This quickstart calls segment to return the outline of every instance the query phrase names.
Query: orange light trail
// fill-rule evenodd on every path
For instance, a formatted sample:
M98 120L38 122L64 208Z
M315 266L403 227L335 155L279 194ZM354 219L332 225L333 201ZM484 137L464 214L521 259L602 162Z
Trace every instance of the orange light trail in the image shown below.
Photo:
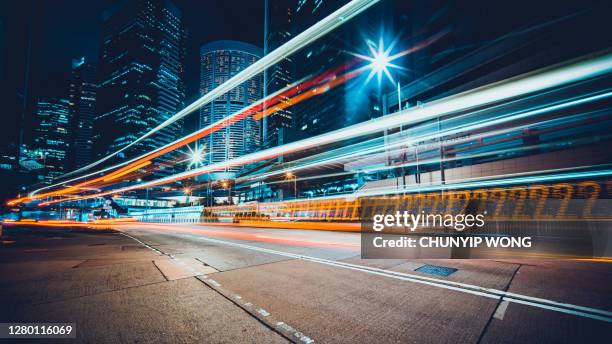
M325 92L332 88L337 86L359 75L365 71L368 67L362 67L347 73L339 77L336 77L319 87L314 88L306 92L300 94L291 99L297 99L292 102L291 100L286 102L291 104L286 106L294 105L299 102L310 98L314 96ZM40 207L61 202L72 201L101 197L117 193L114 191L108 191L106 192L102 192L95 194L62 199L52 200L45 202L39 203ZM159 182L147 184L147 188L167 184L176 181L188 179L198 175L198 173L186 174L167 180L163 180ZM260 119L267 115L271 113L260 113L261 115L256 119ZM274 112L285 107L277 107L273 108ZM277 155L272 155L265 158L272 158ZM131 189L138 189L137 185Z
M13 226L26 226L30 227L34 226L39 227L60 227L64 228L69 227L73 228L78 227L84 227L102 229L110 229L113 225L132 224L138 222L133 218L122 218L120 219L104 219L87 222L82 222L70 220L44 220L24 219L17 221L6 219L2 221L4 225Z
M170 152L235 123L245 118L254 114L260 114L254 119L258 120L275 112L321 93L330 88L335 87L349 78L336 78L337 73L344 71L359 61L356 59L337 67L329 70L311 79L298 84L279 94L271 96L270 99L250 107L236 115L218 122L212 126L192 134L175 143L157 151L151 153L107 175L92 179L63 189L40 194L33 196L17 198L6 203L9 205L13 205L47 197L51 197L60 196L72 193L81 189L82 187L91 185L98 182L107 183L114 180L150 164L152 159L156 158ZM295 97L291 98L287 102L286 98L297 94L302 90L315 86L328 80L332 80L319 87L316 87ZM44 205L55 203L55 201L40 203ZM283 103L278 106L273 106L279 102Z
M242 232L230 229L214 229L202 228L209 225L208 223L197 224L192 227L176 224L146 223L148 229L157 229L166 231L169 230L197 235L201 235L213 237L220 237L248 241L253 241L296 246L308 247L331 248L353 250L359 250L360 246L359 239L354 242L338 241L332 241L328 239L324 241L318 240L313 240L307 237L299 238L289 238L280 233L271 230L265 234L246 232ZM120 224L114 227L120 230L121 226L130 226L129 222L128 224Z
M48 197L61 196L77 191L81 188L99 182L107 183L127 174L144 166L140 166L144 162L156 158L202 138L252 115L255 120L259 120L281 110L328 91L363 73L369 66L361 67L339 76L337 74L345 71L361 61L358 57L339 66L329 70L309 80L300 83L279 94L273 95L269 99L252 106L237 114L224 119L211 126L187 136L173 144L151 153L105 176L99 177L64 189L36 195L31 197L24 197L13 200L6 204L11 205ZM420 43L393 56L393 59L412 53L429 45L441 38L446 32L434 36ZM84 199L83 197L69 199L50 201L39 204L41 206L68 200ZM149 187L170 183L166 182L149 185ZM99 197L110 193L99 193ZM178 178L172 181L182 180L187 178ZM309 90L300 93L304 89Z
M110 181L130 173L135 171L151 164L151 163L150 159L140 164L129 169L123 171L114 175L111 177L104 178L102 181L105 182Z
M360 68L350 72L349 72L339 77L336 77L324 84L313 88L307 91L287 100L272 108L269 108L264 111L256 113L253 117L255 120L259 120L273 113L291 106L320 94L324 93L333 88L359 75L367 69L363 68Z

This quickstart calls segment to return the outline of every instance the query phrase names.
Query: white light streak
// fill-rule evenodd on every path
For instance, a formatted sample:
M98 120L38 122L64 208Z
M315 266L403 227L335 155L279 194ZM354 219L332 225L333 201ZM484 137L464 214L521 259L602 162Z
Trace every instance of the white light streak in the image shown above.
M612 71L612 54L607 54L587 60L573 63L567 66L514 78L436 101L417 108L409 108L386 116L361 123L314 137L253 153L237 158L213 164L167 177L98 194L78 197L77 199L85 199L97 197L165 184L175 181L190 178L199 175L270 158L319 146L376 133L391 128L422 122L453 113L468 110L473 108L540 91L589 78L599 76Z
M122 148L93 163L71 172L65 175L67 176L82 172L98 165L171 124L196 110L260 73L267 68L281 61L292 54L323 36L370 7L381 0L353 0L348 3L329 15L265 56L239 73L183 109L148 132L134 141Z

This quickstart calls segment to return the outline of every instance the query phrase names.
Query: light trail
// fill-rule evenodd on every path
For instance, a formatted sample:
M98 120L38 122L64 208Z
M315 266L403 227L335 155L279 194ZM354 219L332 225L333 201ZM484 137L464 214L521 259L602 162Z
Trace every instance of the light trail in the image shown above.
M355 59L329 70L311 79L305 78L288 86L257 102L183 138L133 159L97 172L92 173L38 189L30 193L29 196L14 200L12 204L29 201L46 197L58 196L71 193L86 186L100 181L105 182L111 181L125 175L124 171L131 170L143 162L153 159L195 141L252 115L255 120L259 120L274 113L320 94L324 93L358 76L370 67L365 66L338 76L337 74L345 71L357 63L359 59ZM81 183L75 186L60 190L37 195L39 191L88 177L114 168L118 168L127 165L105 177L101 177ZM439 37L429 39L406 50L404 54L412 53L426 47L436 41Z
M276 171L236 179L236 183L248 181L256 181L290 172L326 165L345 160L385 152L392 148L395 153L400 151L399 147L410 145L416 142L431 140L447 135L446 131L437 133L413 137L405 141L399 141L393 144L381 142L370 148L353 153L346 154L301 165L296 165ZM527 151L537 149L555 147L556 143L549 143L497 150L486 152L442 158L438 157L401 164L373 167L357 171L364 173L368 173L394 169L398 168L452 161ZM454 140L452 144L459 144L464 142L475 141L491 136L495 136L532 127L551 125L557 122L592 116L599 112L607 112L609 109L604 109L570 116L521 125L491 132L487 132ZM611 96L612 92L551 106L556 109L565 108L574 105L584 104L590 101L602 99ZM356 171L346 171L298 178L297 181L311 180L356 174ZM266 182L267 185L286 183L286 180ZM508 117L507 120L514 120L514 117ZM608 139L611 135L607 135L602 138ZM464 128L458 128L463 132ZM544 109L537 109L538 112Z
M237 112L214 123L172 143L123 163L109 167L103 170L92 173L59 183L41 188L34 191L27 197L19 198L11 201L9 205L21 202L70 193L81 189L85 186L101 181L108 182L126 174L125 171L133 171L136 166L141 166L148 161L172 151L178 148L193 142L231 124L243 119L256 112L264 103L284 96L289 91L295 91L314 82L292 84L265 99L261 100L247 108ZM106 176L96 178L61 190L40 194L36 193L56 186L88 177L120 167L125 165L129 165ZM311 81L317 82L322 78L316 78ZM276 111L279 109L275 107L270 109Z
M376 133L387 129L421 122L436 118L456 112L464 111L489 104L578 81L599 76L612 71L612 54L606 54L584 61L575 62L567 66L521 76L453 96L438 100L420 107L406 109L399 112L314 137L253 153L244 156L151 181L118 189L95 194L46 202L40 204L47 204L100 197L138 189L147 188L194 177L199 175L253 162L267 159L331 143Z
M142 168L151 164L151 161L144 161L144 162L118 173L105 177L101 180L104 182L110 181L130 173Z
M597 170L593 171L573 172L550 174L540 174L543 173L551 173L557 171L565 171L575 169L583 169L593 166L581 166L581 167L547 170L524 173L518 173L507 175L503 178L473 181L443 184L427 185L420 184L413 187L405 187L400 190L403 192L415 192L444 191L460 189L479 188L503 185L509 185L526 184L581 179L608 177L612 176L612 169ZM398 188L380 188L362 192L357 192L351 196L354 197L379 196L393 194L398 192ZM523 176L529 174L539 174L541 175ZM478 178L471 178L473 180ZM484 177L479 179L488 178ZM523 175L519 177L516 176Z
M254 120L259 120L273 113L291 106L320 94L324 93L340 85L349 80L354 78L369 68L366 66L344 74L327 82L319 87L315 87L292 98L289 99L282 102L278 105L260 112L253 116Z
M262 72L265 69L281 61L292 54L335 29L380 1L381 0L353 0L348 3L307 29L226 81L203 96L131 143L95 162L64 175L68 176L85 171L99 164L124 151L130 147L196 110L202 106L217 98Z
M368 173L377 172L421 165L432 164L436 163L458 161L466 159L480 158L502 154L515 153L523 152L545 148L548 148L556 144L539 144L537 145L533 145L513 148L503 149L486 152L465 155L453 157L446 157L442 159L438 157L400 164L375 167L359 170L362 173ZM306 177L296 178L297 181L313 180L346 175L354 175L356 171L347 171ZM285 180L280 180L278 181L266 182L266 184L282 184L288 182ZM606 139L612 138L612 135L607 135ZM302 169L300 166L299 168L293 169L291 171Z
M332 81L333 87L337 86L341 83L364 71L363 70L347 73L349 76L341 79L336 78L336 74L343 71L353 65L355 61L351 62L329 70L314 78L307 80L303 79L288 86L257 102L189 135L164 146L122 163L95 172L58 183L35 190L26 197L19 198L11 201L9 205L47 197L57 196L71 193L84 187L101 181L106 182L116 179L122 175L124 171L132 169L136 166L140 166L144 162L156 158L195 141L212 133L233 124L253 114L257 113L262 114L263 106L269 106L269 103L275 104L279 102L285 102L286 97L294 95L303 89L307 89L310 87L317 86L321 83L331 79L328 83L323 86L329 88ZM70 186L64 189L40 194L37 192L96 175L122 166L126 166L108 175L80 183L74 186ZM266 110L265 116L282 109L276 106ZM318 94L315 87L315 94L309 94L308 98ZM294 105L298 101L293 101L291 105Z
M500 175L472 178L456 179L445 184L420 184L408 187L397 188L397 186L376 188L365 191L361 190L351 193L345 193L318 197L295 199L290 199L282 201L288 203L310 201L319 201L345 199L349 200L364 197L393 195L399 192L410 193L448 191L465 189L497 186L504 185L514 185L583 179L606 177L612 176L612 169L609 168L611 164L606 164L601 166L583 166L516 173L508 175ZM604 169L588 171L575 171L587 169L585 168L604 168Z
M207 235L245 241L254 242L254 241L285 245L311 247L328 248L334 248L350 250L359 250L360 246L359 238L355 237L350 242L340 241L328 237L323 240L316 240L309 236L299 236L295 238L289 238L281 233L266 232L265 235L255 232L242 232L230 229L221 229L226 226L231 227L242 227L237 224L215 224L211 225L220 228L206 228ZM200 228L191 228L174 224L154 223L148 223L147 228L167 230L171 228L176 231L198 235L202 233L203 227L197 226ZM329 230L343 230L348 227L355 229L360 225L352 224L348 225L344 224L336 223L328 226ZM286 230L287 226L283 227L283 223L279 223L277 228ZM320 226L320 223L312 223L313 227L308 229L315 229L317 224ZM130 226L130 223L120 225ZM300 229L296 225L294 229ZM292 227L290 223L288 227Z
M5 219L1 222L5 225L9 224L11 226L24 226L29 227L34 226L67 228L65 227L74 228L80 228L85 227L97 229L109 229L113 226L118 225L124 225L137 222L136 218L123 218L119 219L101 219L88 222L84 222L69 220L45 220L23 219L19 221Z
M591 102L605 99L612 96L612 92L606 92L579 99L563 102L533 110L527 111L517 111L509 114L496 116L496 117L478 121L475 123L448 129L430 134L426 134L410 137L392 144L386 143L363 150L301 165L296 165L277 171L265 173L244 178L244 180L261 180L270 177L283 174L287 172L310 168L332 163L342 160L380 152L381 150L392 149L403 146L413 145L418 142L431 140L468 131L473 131L484 128L518 120L558 110L566 109L573 106L582 105ZM498 135L503 133L535 125L547 123L545 122L539 123L532 123L517 127L486 133L457 140L455 143L473 140L483 137L494 135ZM367 172L367 169L360 172ZM471 114L467 114L466 116L471 116Z

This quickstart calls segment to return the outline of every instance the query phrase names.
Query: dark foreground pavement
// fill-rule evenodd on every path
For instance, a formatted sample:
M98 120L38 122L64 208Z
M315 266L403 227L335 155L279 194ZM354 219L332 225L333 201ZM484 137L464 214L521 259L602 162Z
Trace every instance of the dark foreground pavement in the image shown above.
M216 291L194 277L181 274L181 269L166 268L169 276L165 276L158 267L169 262L170 258L148 249L132 239L113 232L70 231L46 229L10 231L16 243L2 245L0 249L0 322L76 322L77 342L93 343L279 343L288 341ZM40 342L40 339L19 339L15 343ZM48 342L69 342L69 339L55 339Z
M132 225L117 227L123 234L108 232L52 230L18 231L15 243L0 246L0 282L1 322L76 322L79 342L234 343L238 342L265 343L288 341L303 343L451 343L608 342L612 334L612 265L608 263L530 260L503 261L483 260L359 260L358 234L291 230L275 230L184 225ZM414 271L426 264L434 264L459 269L446 278ZM495 292L512 292L500 298Z

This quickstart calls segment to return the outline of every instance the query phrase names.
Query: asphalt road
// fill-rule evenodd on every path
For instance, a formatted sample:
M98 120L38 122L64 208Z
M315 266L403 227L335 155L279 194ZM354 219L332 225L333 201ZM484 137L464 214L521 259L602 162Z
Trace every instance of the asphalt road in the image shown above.
M359 258L359 233L354 233L170 224L172 225L122 226L120 230L153 248L180 260L196 260L219 271L206 274L208 284L265 312L274 320L268 322L271 327L282 321L317 342L341 343L472 342L568 342L603 341L612 335L612 265L607 263L549 260L364 260ZM455 268L459 270L446 277L414 271L425 264Z
M0 301L3 305L0 321L77 321L78 342L245 343L295 342L350 343L458 343L607 342L612 334L612 265L603 262L527 260L363 260L359 258L360 234L354 233L170 224L134 224L115 227L122 233L81 232L58 229L16 235L15 243L0 246ZM458 269L447 277L414 271L427 264Z

